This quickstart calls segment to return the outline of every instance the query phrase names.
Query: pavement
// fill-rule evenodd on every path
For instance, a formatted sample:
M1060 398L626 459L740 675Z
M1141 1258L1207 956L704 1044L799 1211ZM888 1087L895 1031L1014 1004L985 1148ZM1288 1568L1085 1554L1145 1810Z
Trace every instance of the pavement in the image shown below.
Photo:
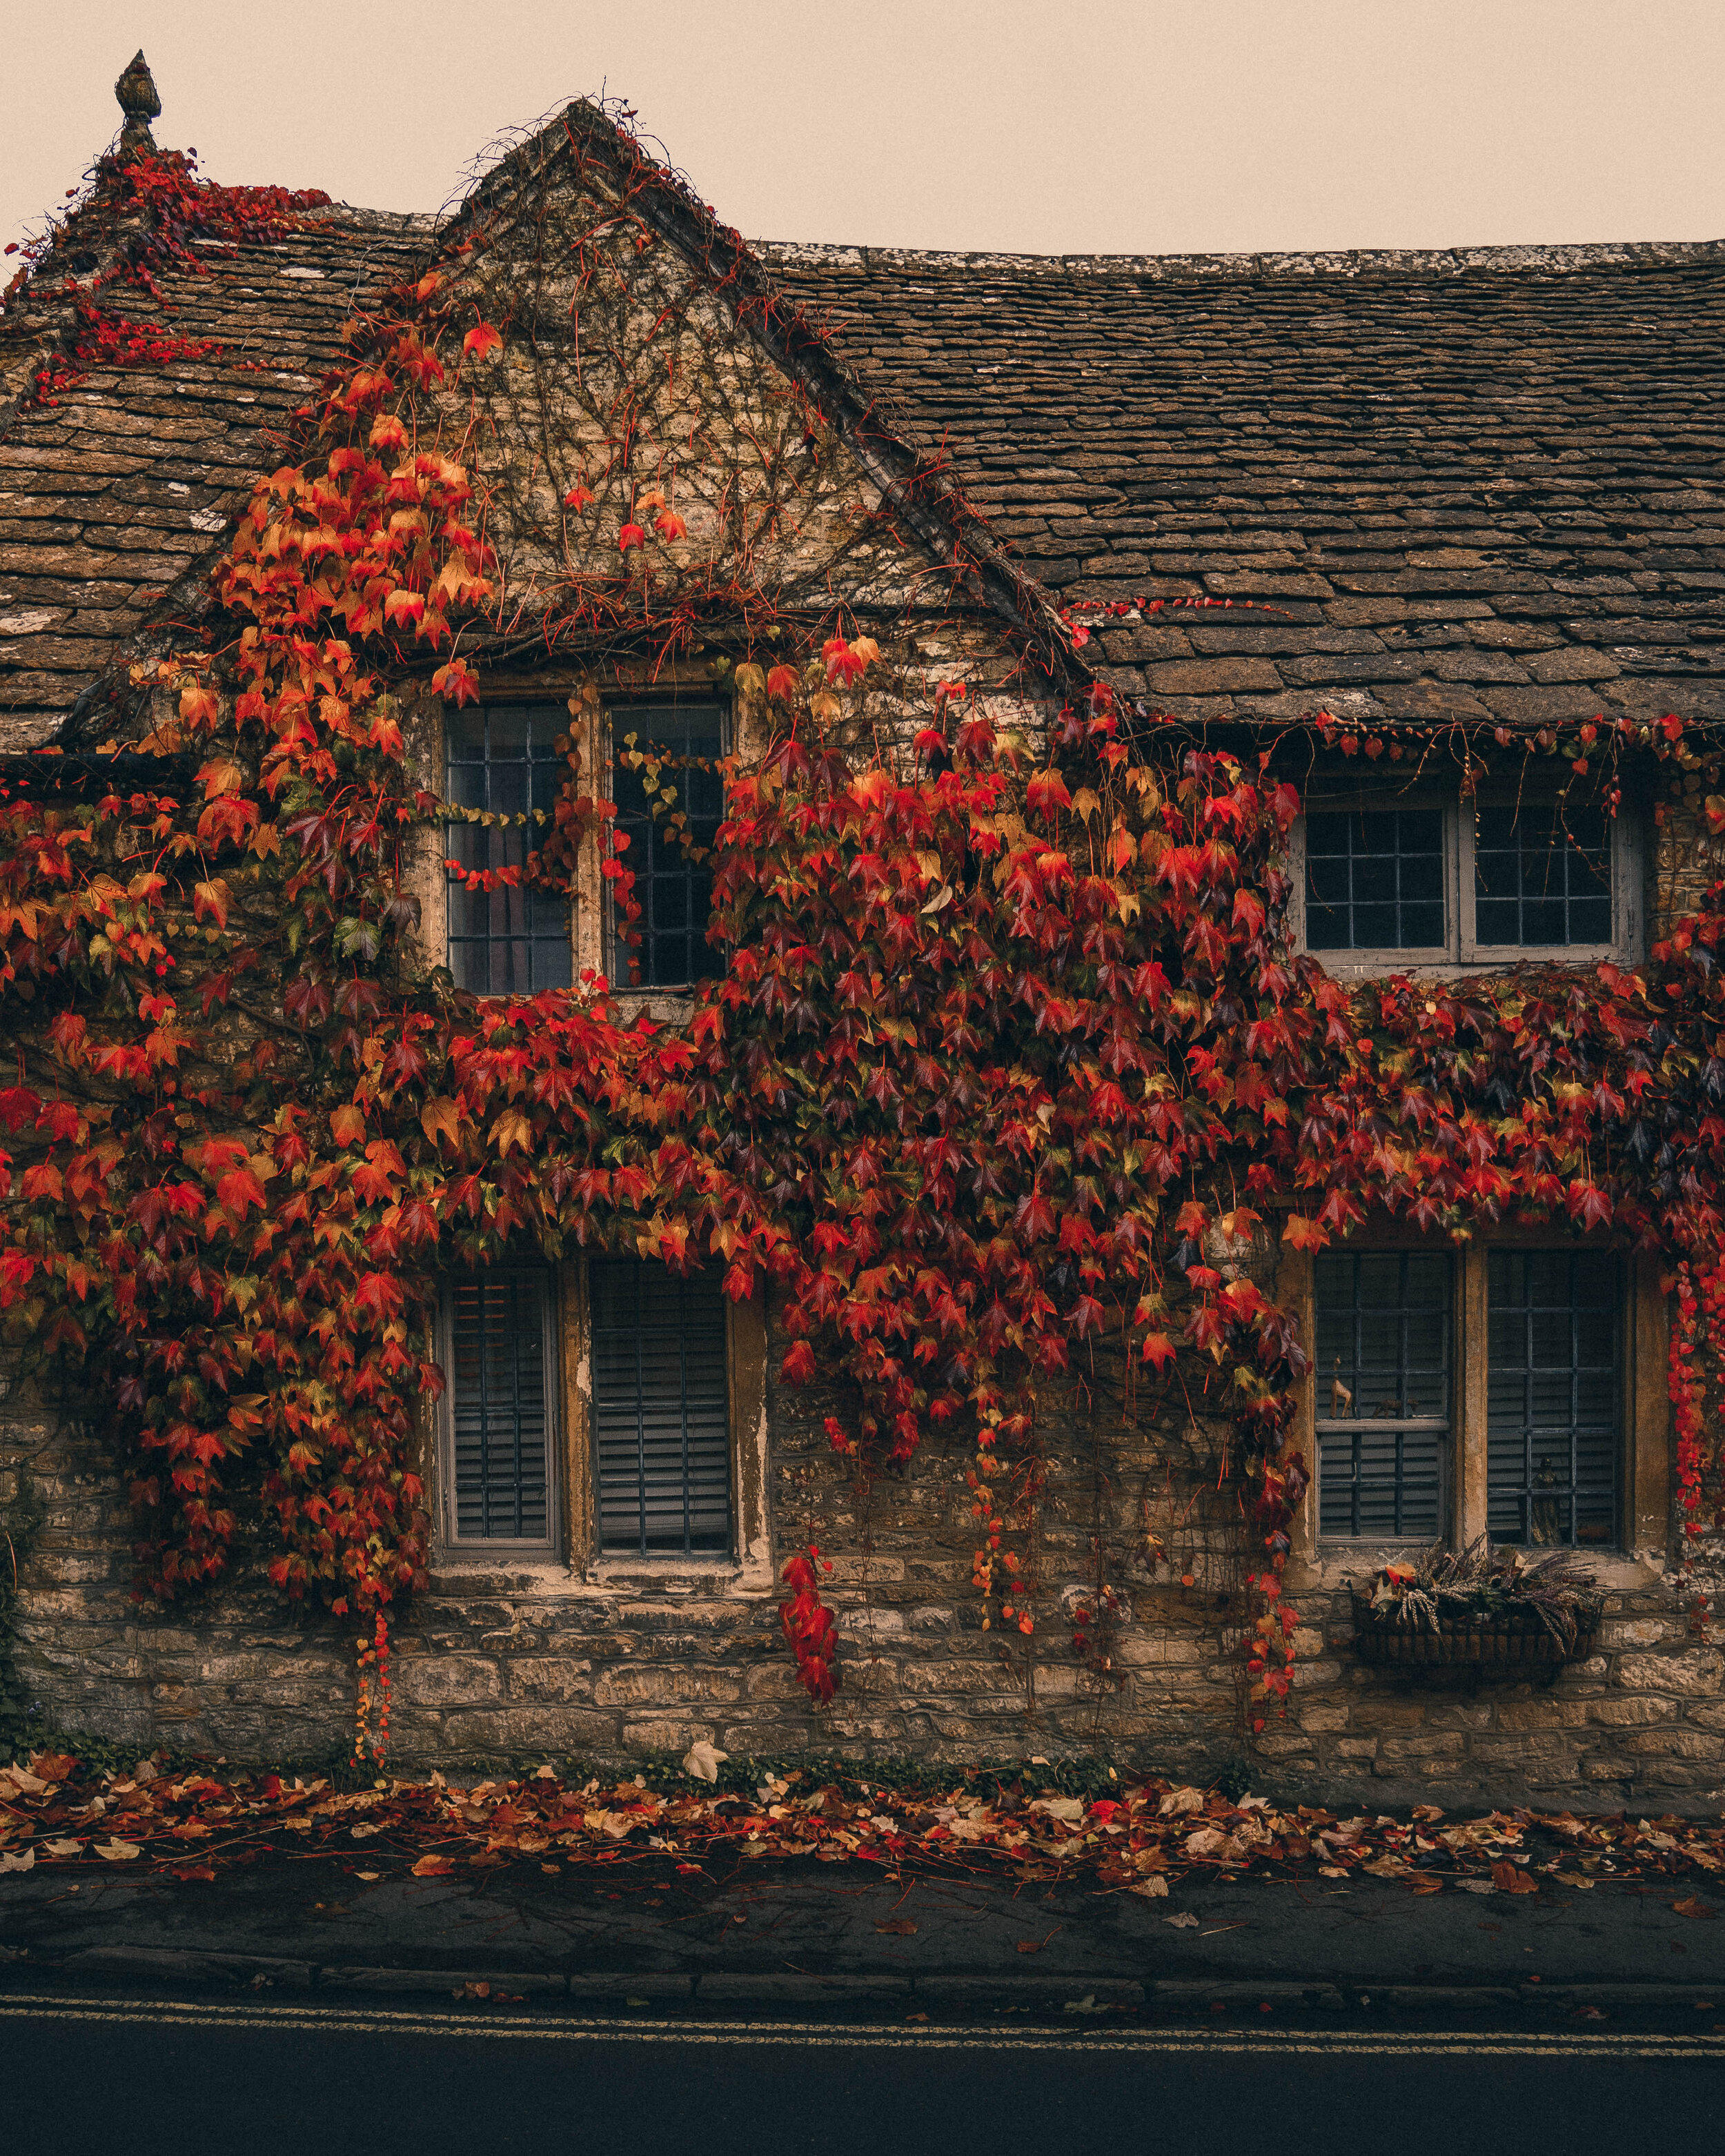
M359 1876L351 1860L275 1858L198 1882L136 1868L71 1875L64 1866L0 1877L0 1995L168 1986L178 1994L465 2003L610 2014L717 2015L1127 2016L1437 2014L1494 2023L1604 2016L1716 2036L1725 2032L1725 1891L1695 1878L1601 1883L1589 1892L1546 1881L1534 1895L1459 1887L1419 1896L1389 1880L1190 1877L1156 1901L1079 1878L1050 1886L1002 1873L949 1878L865 1864L741 1860L727 1876L680 1875L667 1859L544 1871L526 1864L440 1877Z

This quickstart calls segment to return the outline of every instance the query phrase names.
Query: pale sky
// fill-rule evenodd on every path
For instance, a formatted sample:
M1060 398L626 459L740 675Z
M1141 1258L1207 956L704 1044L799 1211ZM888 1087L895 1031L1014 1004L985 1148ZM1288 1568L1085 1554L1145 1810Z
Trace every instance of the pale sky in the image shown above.
M61 0L12 17L0 83L0 229L14 239L65 193L118 126L111 84L141 44L165 105L156 134L162 146L197 147L208 177L315 187L368 208L434 210L450 198L485 144L583 93L620 94L722 217L750 236L957 249L1136 253L1702 239L1725 237L1725 0L419 0L411 8L341 0Z

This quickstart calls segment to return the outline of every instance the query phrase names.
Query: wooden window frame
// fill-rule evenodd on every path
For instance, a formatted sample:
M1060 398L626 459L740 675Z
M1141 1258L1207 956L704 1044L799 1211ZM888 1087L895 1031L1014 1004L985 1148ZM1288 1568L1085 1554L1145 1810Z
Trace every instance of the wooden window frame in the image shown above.
M1578 1545L1574 1553L1609 1586L1649 1584L1663 1575L1671 1535L1671 1424L1666 1380L1669 1315L1656 1260L1615 1242L1591 1245L1618 1250L1622 1269L1616 1537L1612 1546ZM1551 1229L1507 1228L1449 1246L1454 1303L1450 1459L1444 1541L1463 1548L1486 1533L1487 1522L1488 1338L1488 1259L1492 1250L1566 1248L1571 1240ZM1401 1553L1428 1545L1426 1537L1325 1538L1320 1532L1317 1407L1320 1375L1314 1362L1301 1384L1290 1442L1309 1464L1312 1477L1293 1523L1292 1544L1299 1576L1322 1585L1337 1584L1373 1563L1375 1553ZM1312 1257L1284 1245L1277 1275L1276 1298L1298 1315L1303 1339L1315 1343L1315 1265ZM1348 1240L1373 1250L1442 1247L1393 1223L1373 1222Z
M1318 784L1311 788L1306 806L1313 810L1440 808L1444 815L1445 942L1442 947L1314 950L1309 953L1337 978L1372 978L1400 972L1425 978L1456 978L1532 963L1594 966L1607 960L1627 966L1640 963L1644 937L1643 860L1639 821L1627 805L1610 821L1613 934L1608 944L1504 946L1481 944L1476 935L1476 823L1472 804L1441 798L1428 787L1405 792ZM1290 832L1286 863L1290 879L1289 932L1293 948L1306 952L1307 874L1304 814ZM1492 788L1480 805L1497 807L1508 797Z
M433 1509L438 1563L446 1568L501 1561L527 1565L553 1563L559 1573L595 1584L627 1578L691 1579L753 1595L771 1592L777 1584L770 1520L768 1402L768 1311L764 1295L740 1304L724 1300L731 1507L729 1545L722 1553L630 1554L599 1548L597 1459L593 1440L592 1365L585 1259L578 1258L545 1268L552 1285L548 1301L556 1348L547 1380L553 1398L552 1488L547 1501L557 1527L552 1540L532 1543L454 1539L448 1531L454 1517L452 1387L435 1404L426 1465L437 1496ZM452 1371L447 1297L441 1300L433 1347L441 1368Z
M602 1549L598 1538L598 1453L593 1442L591 1332L586 1262L582 1259L562 1267L565 1389L570 1562L588 1581L651 1577L733 1578L740 1589L757 1593L770 1590L775 1578L770 1526L768 1453L768 1310L764 1295L740 1304L725 1298L730 1530L729 1547L721 1553L631 1553Z

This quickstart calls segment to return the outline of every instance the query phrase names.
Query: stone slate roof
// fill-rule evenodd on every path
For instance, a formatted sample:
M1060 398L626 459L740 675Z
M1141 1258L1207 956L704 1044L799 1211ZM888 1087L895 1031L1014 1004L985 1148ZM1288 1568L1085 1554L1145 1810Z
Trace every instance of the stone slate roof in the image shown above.
M434 237L433 221L331 208L306 213L313 226L275 244L203 249L209 274L170 273L157 279L172 318L131 284L108 285L105 305L187 338L218 338L221 352L140 367L95 369L49 404L30 404L28 386L71 322L61 265L87 280L126 235L104 229L100 201L80 209L22 306L0 321L0 752L50 740L85 694L130 658L143 628L195 610L233 514L244 506L255 477L279 465L290 414L307 400L334 353L347 316L419 266ZM100 711L75 730L93 742L106 732Z
M1612 708L1725 716L1725 244L1292 257L1037 259L760 244L752 252L763 277L832 337L834 395L872 397L883 429L949 470L1009 556L1056 600L1162 598L1164 611L1101 631L1085 655L1154 708L1202 717L1491 716L1518 724ZM177 335L221 340L219 354L87 375L46 407L19 396L70 321L63 277L95 273L127 235L101 229L100 200L74 214L57 250L0 327L0 749L103 737L101 699L150 629L193 613L251 480L280 460L287 428L336 349L342 321L422 265L440 238L436 221L330 208L280 244L208 251L209 275L162 277ZM110 285L133 319L157 313L144 293Z
M1165 611L1101 636L1109 676L1161 709L1201 716L1490 715L1515 723L1613 709L1725 712L1725 244L1215 258L1034 258L763 244L756 250L774 280L826 326L844 360L881 401L882 418L925 453L948 452L960 486L1030 571L1063 597L1250 599L1271 612Z

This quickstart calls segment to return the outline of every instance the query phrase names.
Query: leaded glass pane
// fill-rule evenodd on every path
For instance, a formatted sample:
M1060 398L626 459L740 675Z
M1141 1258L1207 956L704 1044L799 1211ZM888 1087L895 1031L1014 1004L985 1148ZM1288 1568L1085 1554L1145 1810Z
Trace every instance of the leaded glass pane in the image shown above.
M1441 1253L1330 1251L1319 1256L1315 1267L1320 1533L1327 1537L1435 1537L1442 1531L1450 1395L1450 1283L1449 1259Z
M1476 942L1483 946L1531 947L1608 945L1612 935L1610 824L1604 808L1519 805L1480 808L1476 839Z
M1436 949L1446 946L1443 811L1438 809L1374 808L1315 811L1306 819L1307 942L1311 949Z
M459 865L447 880L448 963L458 985L481 995L527 994L572 985L572 963L566 905L562 896L526 888L527 863L541 829L531 820L534 810L549 816L567 767L552 744L569 722L561 706L492 706L453 712L446 716L446 799L449 804L512 820L487 824L453 819L445 827L446 858ZM518 885L470 891L461 879L468 872L516 870Z
M549 1390L547 1379L545 1341L549 1275L542 1270L521 1271L485 1270L455 1281L449 1291L450 1335L449 1408L453 1433L453 1509L456 1539L548 1542L551 1538L548 1477Z
M730 1521L728 1415L724 1303L716 1273L681 1279L658 1263L608 1259L592 1261L588 1276L601 1543L607 1549L641 1553L720 1552L728 1546Z
M617 833L629 840L619 858L634 875L633 897L640 917L616 936L614 968L620 985L683 987L722 972L722 958L706 939L713 900L711 852L724 813L723 782L716 767L724 752L722 707L716 703L616 706L611 712ZM631 736L636 750L652 753L660 770L660 784L649 794L643 772L628 767L619 757ZM675 799L663 806L665 786L675 788Z

